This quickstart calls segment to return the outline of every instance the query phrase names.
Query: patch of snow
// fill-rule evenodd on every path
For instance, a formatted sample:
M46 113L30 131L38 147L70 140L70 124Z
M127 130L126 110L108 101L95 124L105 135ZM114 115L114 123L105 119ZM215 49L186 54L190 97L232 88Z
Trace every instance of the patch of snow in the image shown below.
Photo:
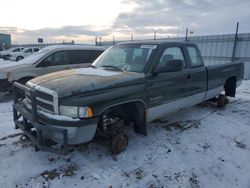
M120 72L109 71L107 70L92 68L82 68L80 69L76 69L76 74L89 75L102 76L106 77L104 76L113 76L121 74Z

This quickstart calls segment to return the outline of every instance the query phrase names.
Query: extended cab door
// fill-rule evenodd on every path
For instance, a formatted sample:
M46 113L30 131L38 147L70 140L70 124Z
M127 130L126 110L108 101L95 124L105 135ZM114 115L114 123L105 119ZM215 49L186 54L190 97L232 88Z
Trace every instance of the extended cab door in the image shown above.
M191 81L187 87L187 91L188 95L192 96L197 100L197 104L198 103L202 102L204 98L206 93L207 81L207 71L204 65L199 51L196 45L188 45L185 47L186 57L187 55L188 68L189 72L188 74L190 78Z
M156 68L160 68L167 64L172 60L179 60L183 61L183 66L181 70L175 71L170 71L153 74L147 78L146 88L149 106L147 121L150 121L163 116L165 114L176 110L182 107L184 103L189 101L182 101L182 99L188 96L187 90L187 86L190 82L188 75L189 71L186 68L186 61L184 55L183 50L181 46L167 46L161 54L156 66Z

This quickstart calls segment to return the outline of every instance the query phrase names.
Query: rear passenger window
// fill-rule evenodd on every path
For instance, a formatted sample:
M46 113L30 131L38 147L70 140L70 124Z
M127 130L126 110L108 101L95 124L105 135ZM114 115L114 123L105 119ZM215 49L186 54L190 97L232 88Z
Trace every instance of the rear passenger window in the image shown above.
M199 56L196 48L190 46L188 47L187 48L190 58L191 62L191 66L193 67L197 66L201 66L202 64L201 57Z
M99 50L77 50L75 51L71 51L71 57L72 55L71 62L73 64L78 64L91 63L103 52Z
M170 47L166 49L163 53L160 60L159 65L160 66L164 66L166 65L168 61L175 60L183 60L181 61L185 62L184 56L182 52L181 48L177 47Z
M39 48L35 48L34 51L34 52L38 52L39 50Z

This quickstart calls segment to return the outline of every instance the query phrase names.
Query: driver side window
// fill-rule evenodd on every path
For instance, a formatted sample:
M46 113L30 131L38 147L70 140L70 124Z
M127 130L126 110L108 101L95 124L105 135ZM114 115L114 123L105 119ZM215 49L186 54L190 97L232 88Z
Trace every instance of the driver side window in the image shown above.
M184 57L184 56L180 47L168 47L163 53L159 62L158 66L163 67L167 65L169 61L174 60L183 60L181 61L185 62Z

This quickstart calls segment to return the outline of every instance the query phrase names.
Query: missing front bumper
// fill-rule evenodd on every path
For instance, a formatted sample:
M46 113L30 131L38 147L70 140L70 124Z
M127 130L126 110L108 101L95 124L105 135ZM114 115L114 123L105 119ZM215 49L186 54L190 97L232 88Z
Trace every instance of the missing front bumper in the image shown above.
M23 85L18 83L14 83L13 86L14 103L13 106L13 116L16 129L20 128L24 133L30 140L37 150L44 150L59 153L66 154L72 149L68 146L71 144L75 144L84 143L89 141L93 138L96 131L97 123L98 118L84 119L73 121L68 121L52 119L37 113L36 100L35 91ZM31 110L27 109L23 102L18 95L18 90L21 90L30 92L31 98L31 102L32 106ZM59 149L51 145L58 144L61 146ZM74 133L70 133L72 129L75 129Z

